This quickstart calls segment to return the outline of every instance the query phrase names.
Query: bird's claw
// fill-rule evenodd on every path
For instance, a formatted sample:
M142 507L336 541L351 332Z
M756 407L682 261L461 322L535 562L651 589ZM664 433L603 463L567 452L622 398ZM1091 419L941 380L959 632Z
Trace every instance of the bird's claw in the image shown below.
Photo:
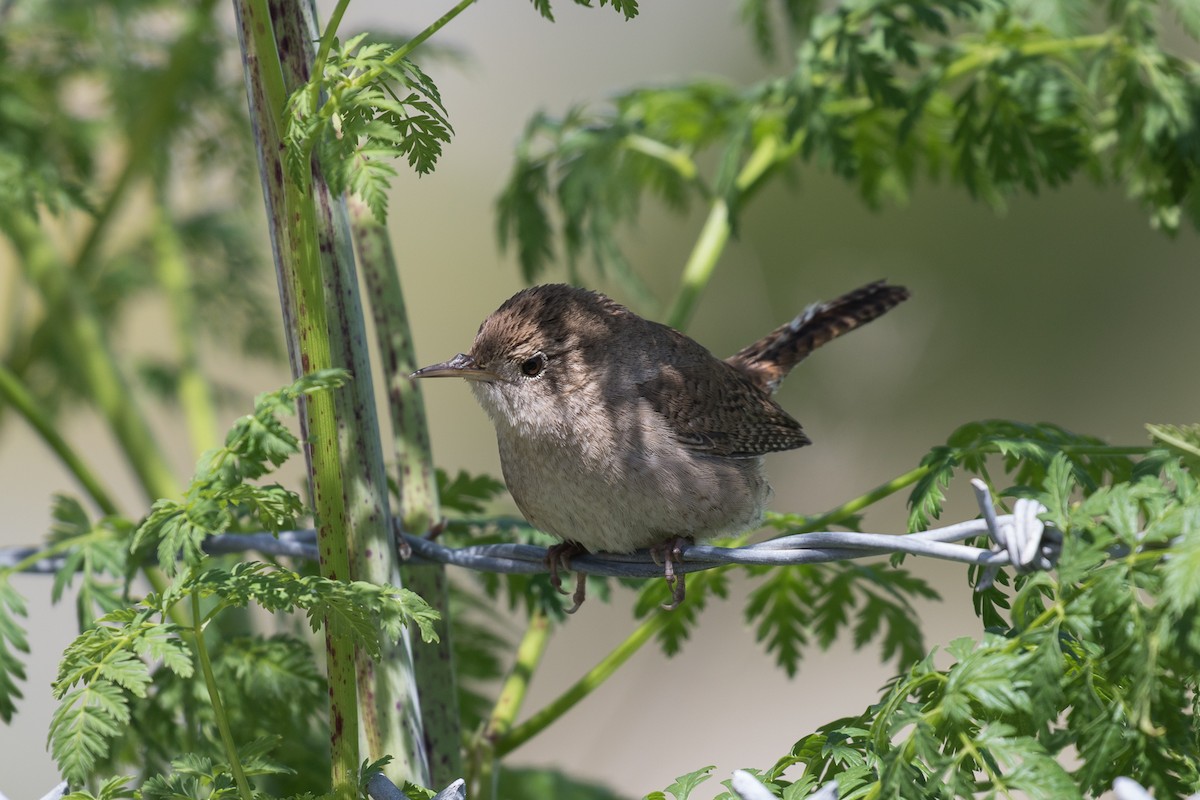
M563 588L560 571L571 571L571 560L574 556L588 552L582 546L574 542L562 542L547 549L545 563L550 575L550 581L555 590L564 595L572 594L573 606L565 611L569 614L574 614L586 599L586 578L582 573L576 572L576 587L573 594Z
M685 572L676 572L675 565L682 563L684 547L692 543L690 539L683 537L675 537L650 548L650 554L655 563L664 567L664 578L671 589L672 595L672 602L662 604L662 609L670 611L676 609L685 599L686 591Z

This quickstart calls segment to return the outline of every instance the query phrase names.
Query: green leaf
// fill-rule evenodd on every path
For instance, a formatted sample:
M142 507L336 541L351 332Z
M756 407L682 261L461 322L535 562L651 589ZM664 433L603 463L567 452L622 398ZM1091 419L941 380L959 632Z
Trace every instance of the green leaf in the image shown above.
M75 499L55 494L52 514L54 521L49 536L51 545L70 545L64 554L62 564L56 572L51 593L52 602L58 602L67 588L79 580L76 596L76 609L80 630L92 625L98 617L125 605L123 578L128 569L128 544L134 531L130 521L117 517L105 517L92 524L80 504Z
M810 617L819 593L826 587L815 585L813 578L821 573L809 565L794 565L773 567L764 581L751 592L745 611L747 621L757 620L755 632L757 640L765 643L767 652L776 654L777 662L791 678L795 676L804 646L808 640L805 623ZM844 616L840 616L849 602L849 588L842 585L843 592L837 598L829 597L823 621L818 624L822 645L827 646L832 639L832 630L845 621ZM836 588L831 594L837 594Z
M28 616L24 598L12 587L9 578L12 572L0 569L0 716L6 723L11 722L16 710L16 703L23 695L16 682L25 680L26 675L23 663L16 653L29 653L28 637L17 618Z
M1174 425L1148 424L1146 427L1154 441L1166 446L1175 454L1181 458L1191 471L1200 471L1200 424L1196 424L1181 426Z
M138 796L136 792L129 784L134 780L133 776L116 776L107 779L100 785L98 795L85 790L79 790L71 792L65 795L63 800L118 800L122 798L134 798Z
M654 792L645 796L644 800L666 800L666 794L670 794L676 800L688 800L692 791L698 786L710 778L715 766L709 766L686 774L679 777L669 786L664 791Z
M374 659L379 657L380 630L393 638L398 638L404 625L416 624L424 641L436 641L434 623L440 616L418 596L407 590L385 585L379 586L361 581L341 582L314 575L302 576L258 562L238 563L231 571L212 569L197 576L190 587L203 597L216 596L229 606L242 607L253 601L269 612L304 610L313 631L318 631L327 618L343 623L345 632Z
M309 157L315 154L334 193L350 190L361 195L380 222L386 218L387 188L396 171L389 161L402 157L417 174L431 173L453 133L438 89L429 76L408 58L397 58L400 47L385 42L369 41L361 34L330 52L322 75L314 75L311 83L296 90L287 102L285 141L288 145L285 160L294 179L302 186L309 182Z
M203 541L243 524L251 529L277 531L293 527L303 508L299 496L279 485L257 486L245 482L264 476L299 451L299 440L284 425L279 415L294 413L297 397L342 386L349 373L331 369L305 375L292 384L256 398L254 412L237 420L227 435L224 447L207 452L200 459L183 501L160 499L153 504L151 512L133 536L132 549L138 551L154 543L160 567L173 577L182 565L197 566L204 560Z
M63 696L59 707L52 716L48 738L51 753L64 777L71 783L82 783L89 778L97 760L107 755L110 742L122 733L130 718L126 695L119 687L105 680L70 691Z
M439 502L443 507L464 514L480 513L484 511L484 505L505 491L504 483L491 476L483 474L473 476L461 469L452 480L444 470L438 469L436 475Z

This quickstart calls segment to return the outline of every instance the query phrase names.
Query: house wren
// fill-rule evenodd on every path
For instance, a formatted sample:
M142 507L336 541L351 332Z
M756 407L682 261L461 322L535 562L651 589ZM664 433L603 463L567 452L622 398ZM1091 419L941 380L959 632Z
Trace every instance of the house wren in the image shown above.
M637 315L602 294L564 285L544 285L520 291L484 320L469 352L417 371L413 377L464 377L496 429L504 479L520 511L533 526L564 540L549 551L546 562L556 588L562 589L558 571L570 568L570 557L586 551L630 552L647 547L662 562L677 605L684 595L683 574L674 571L685 543L745 530L758 524L772 492L763 474L763 454L801 447L811 443L799 424L770 397L784 377L814 349L882 315L909 296L907 289L880 281L864 286L833 301L811 305L802 314L723 361L683 333ZM585 580L577 578L574 611L584 599Z

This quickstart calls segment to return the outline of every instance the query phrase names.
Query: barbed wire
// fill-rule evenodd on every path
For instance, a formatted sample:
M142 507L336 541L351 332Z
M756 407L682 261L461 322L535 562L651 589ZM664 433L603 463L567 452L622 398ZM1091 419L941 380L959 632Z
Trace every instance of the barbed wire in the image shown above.
M1054 566L1062 546L1062 534L1039 519L1045 508L1031 499L1017 499L1012 515L996 515L988 487L981 481L972 481L982 518L909 534L831 531L787 535L736 548L697 544L684 546L683 561L674 568L680 572L695 572L731 564L776 566L837 561L900 553L979 565L987 568L977 588L987 588L999 567L1010 565L1021 572ZM397 534L412 550L412 563L438 563L479 571L510 574L530 574L546 571L546 548L535 545L510 543L448 547L430 539L401 532L397 525ZM318 559L315 530L307 529L280 533L222 534L205 540L205 549L212 554L254 551L270 556ZM611 577L660 577L664 570L645 550L629 554L588 553L571 558L572 569L592 575ZM0 568L15 566L38 552L35 547L0 549ZM34 573L56 572L65 561L65 555L39 560L25 570ZM992 545L988 549L959 544L963 539L987 533ZM485 522L489 525L517 524L501 518Z
M978 478L971 481L982 518L903 535L826 531L788 535L736 548L701 545L686 546L678 570L690 573L726 565L779 565L825 562L901 553L972 564L986 568L976 588L989 586L1000 566L1010 566L1021 572L1053 568L1062 549L1063 534L1040 519L1046 507L1024 497L1015 501L1012 514L997 516L989 489ZM412 563L440 563L474 570L502 573L533 573L546 571L546 548L522 544L492 544L450 548L426 538L396 531L412 549ZM224 534L206 539L205 549L212 554L256 551L266 555L317 560L316 532L310 529L278 533ZM572 568L589 574L613 577L658 577L663 571L644 550L631 554L583 554L572 559ZM766 800L775 796L750 772L736 770L729 785L741 800ZM372 777L367 790L372 800L396 800L405 794L381 773ZM1136 781L1123 776L1114 780L1113 791L1119 800L1148 800L1150 794ZM0 548L0 568L11 568L38 553L37 547ZM27 573L55 573L66 562L63 555L38 560L26 568ZM466 800L465 783L460 778L437 794L435 800ZM829 782L808 795L806 800L838 800L837 782ZM991 539L987 549L957 543L983 533ZM497 518L476 523L490 528L522 525L519 521ZM67 784L61 783L42 800L57 800L67 793ZM1199 793L1188 800L1200 800Z

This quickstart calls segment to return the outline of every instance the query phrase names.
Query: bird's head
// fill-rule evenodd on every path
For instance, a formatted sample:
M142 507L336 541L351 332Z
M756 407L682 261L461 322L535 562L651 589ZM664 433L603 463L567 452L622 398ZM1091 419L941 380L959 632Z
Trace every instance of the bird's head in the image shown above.
M483 321L470 350L442 363L427 366L412 374L414 378L451 377L465 378L495 425L513 427L525 433L569 432L579 399L593 395L598 383L606 379L604 365L613 360L602 356L618 332L621 317L634 317L627 309L603 295L568 285L541 285L517 293Z

